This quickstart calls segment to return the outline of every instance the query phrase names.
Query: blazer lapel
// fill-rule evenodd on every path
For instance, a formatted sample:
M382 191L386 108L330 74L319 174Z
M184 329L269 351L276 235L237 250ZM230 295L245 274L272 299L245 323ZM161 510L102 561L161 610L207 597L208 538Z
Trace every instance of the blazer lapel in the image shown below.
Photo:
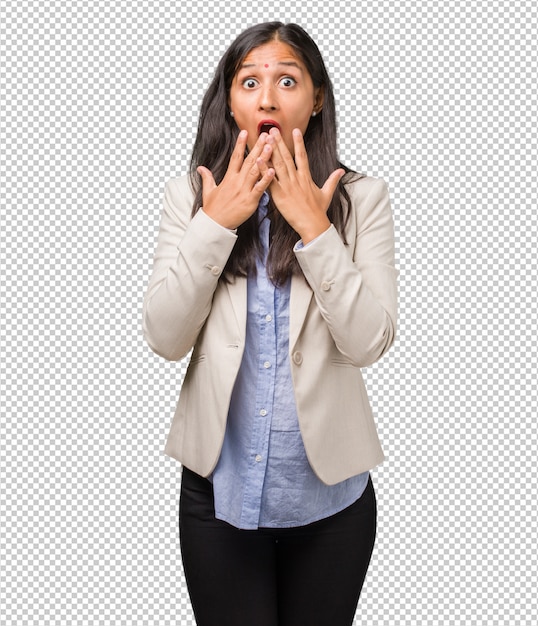
M293 274L291 282L290 301L290 317L289 340L290 349L292 349L298 338L306 317L307 313L313 294L313 292L302 274Z
M306 317L313 294L312 290L303 276L298 274L294 274L291 281L290 298L290 315L289 342L290 348L294 346L298 338ZM246 278L240 277L235 277L234 281L229 283L225 283L230 299L233 311L241 337L245 337L247 309L247 282Z
M227 288L235 318L237 323L240 336L244 339L246 331L247 307L247 280L243 277L233 277L233 282L225 283Z

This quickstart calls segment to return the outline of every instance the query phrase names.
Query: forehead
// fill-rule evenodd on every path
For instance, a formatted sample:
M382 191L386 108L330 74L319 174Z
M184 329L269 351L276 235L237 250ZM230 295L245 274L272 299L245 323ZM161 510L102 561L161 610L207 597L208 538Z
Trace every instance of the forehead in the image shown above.
M273 67L281 63L292 63L298 66L300 70L307 71L301 59L289 44L284 43L280 41L272 41L252 49L244 58L238 69L240 70L246 66L259 66L263 68Z

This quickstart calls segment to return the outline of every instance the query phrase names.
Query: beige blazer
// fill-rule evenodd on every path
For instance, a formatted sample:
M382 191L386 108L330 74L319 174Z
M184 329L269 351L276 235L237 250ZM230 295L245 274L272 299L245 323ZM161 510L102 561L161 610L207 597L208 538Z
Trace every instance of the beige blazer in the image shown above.
M353 206L346 232L346 246L333 226L308 246L295 252L304 274L292 277L290 301L289 357L299 423L308 459L314 471L324 483L333 484L373 467L384 460L360 369L375 362L389 349L395 338L397 310L397 271L394 266L393 222L386 184L380 179L365 177L348 186ZM143 306L144 336L152 350L169 360L180 360L194 347L164 451L201 476L208 476L216 466L223 442L231 394L240 365L245 343L247 304L247 280L240 277L230 284L218 280L237 238L235 234L217 224L201 210L191 219L193 192L185 175L167 182L153 269Z

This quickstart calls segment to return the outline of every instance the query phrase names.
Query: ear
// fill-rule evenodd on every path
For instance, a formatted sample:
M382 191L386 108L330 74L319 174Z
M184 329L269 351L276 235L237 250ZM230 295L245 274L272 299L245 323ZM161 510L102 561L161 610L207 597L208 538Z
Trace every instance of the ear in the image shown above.
M317 114L318 113L322 110L324 101L324 85L321 86L315 89L314 96L314 110Z

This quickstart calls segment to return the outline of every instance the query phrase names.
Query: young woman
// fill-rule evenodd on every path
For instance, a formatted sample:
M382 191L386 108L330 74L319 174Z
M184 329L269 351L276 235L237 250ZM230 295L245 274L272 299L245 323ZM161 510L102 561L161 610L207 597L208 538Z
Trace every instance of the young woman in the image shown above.
M338 162L333 88L317 46L300 26L274 22L255 26L243 32L225 52L203 101L190 174L167 183L153 271L144 302L144 334L153 351L169 360L180 360L194 347L165 449L183 465L180 505L180 539L185 576L198 626L342 626L352 624L376 535L376 502L369 470L384 459L359 368L377 361L394 343L397 307L392 216L385 182L354 173Z

